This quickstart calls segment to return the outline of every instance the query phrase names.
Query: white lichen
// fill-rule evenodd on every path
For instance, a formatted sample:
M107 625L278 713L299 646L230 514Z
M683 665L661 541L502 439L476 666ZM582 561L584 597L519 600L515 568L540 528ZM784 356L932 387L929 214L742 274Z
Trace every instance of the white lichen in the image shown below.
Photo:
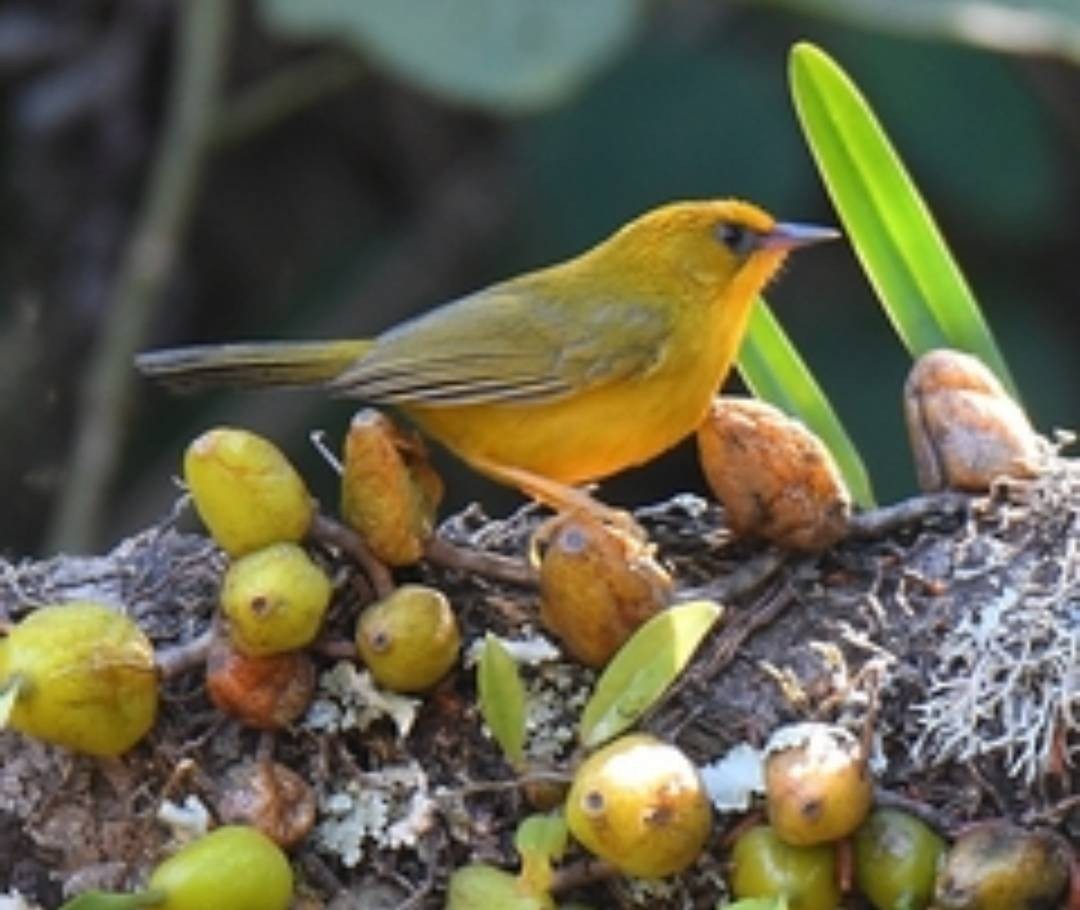
M365 730L378 720L388 718L393 722L402 738L408 736L416 719L421 704L420 700L382 690L376 686L368 672L359 670L353 662L342 660L320 676L318 694L301 723L308 729L326 732L338 732L350 729Z
M724 812L744 811L749 808L755 794L763 795L765 791L763 752L744 742L738 744L717 760L700 768L701 777L709 797L717 811Z
M319 795L319 820L314 831L314 841L319 848L337 856L346 867L356 867L364 857L366 845L382 849L412 848L430 828L435 817L436 805L430 793L427 775L417 763L392 766L347 781L344 785Z
M163 801L157 812L157 821L169 827L175 840L182 843L193 840L206 834L210 824L210 813L204 803L195 795L188 795L182 804L177 804L168 800Z
M1002 756L1007 774L1030 785L1057 762L1073 763L1080 755L1080 538L1077 534L1077 469L1067 467L1031 485L1019 509L1008 502L999 510L997 534L975 534L960 557L957 575L967 583L980 585L986 594L944 634L929 680L928 697L914 707L921 730L912 748L912 757L924 767L950 761L964 762L993 753Z
M788 724L777 728L771 733L763 751L766 761L772 754L795 748L804 748L807 752L808 760L819 766L828 767L837 763L847 764L847 755L860 752L860 743L850 731L837 725L813 721L806 721Z
M563 758L576 742L577 721L591 692L591 686L583 682L585 675L579 669L564 663L544 666L539 673L526 678L526 707L527 753L531 759L541 764L553 764Z
M549 639L539 634L533 634L521 638L511 639L495 636L498 641L518 664L524 666L536 666L561 659L563 654ZM466 650L464 657L464 666L469 667L476 666L486 645L486 639L482 637L474 640Z

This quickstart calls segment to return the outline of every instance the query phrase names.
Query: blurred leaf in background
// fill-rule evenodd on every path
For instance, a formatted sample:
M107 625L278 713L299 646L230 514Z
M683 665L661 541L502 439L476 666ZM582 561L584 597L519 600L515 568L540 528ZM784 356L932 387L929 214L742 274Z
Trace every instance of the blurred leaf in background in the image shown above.
M283 34L344 41L399 78L449 101L504 113L517 113L549 107L565 100L592 75L626 48L641 23L644 0L393 0L389 2L357 2L353 0L260 0L259 7L267 24Z

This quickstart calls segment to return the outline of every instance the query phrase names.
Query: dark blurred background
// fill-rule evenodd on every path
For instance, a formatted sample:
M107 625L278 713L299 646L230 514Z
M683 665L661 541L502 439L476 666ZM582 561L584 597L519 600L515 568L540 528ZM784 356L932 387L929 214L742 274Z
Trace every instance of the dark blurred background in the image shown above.
M787 89L787 53L796 40L813 40L837 58L866 92L919 183L988 315L1035 422L1042 429L1076 426L1080 384L1077 266L1080 248L1080 16L1073 0L1018 3L947 0L790 0L783 2L588 0L184 0L7 0L0 8L0 490L0 550L8 556L103 548L168 513L186 441L213 424L232 423L267 433L294 459L323 501L334 501L333 475L307 440L318 429L335 449L354 406L305 393L218 394L175 399L139 380L130 368L131 350L196 341L369 335L444 300L585 248L646 208L678 197L742 196L790 219L836 222L796 123ZM862 451L882 502L914 490L898 399L908 361L847 247L837 244L798 256L768 296ZM703 487L691 447L685 445L655 464L604 483L603 498L632 505ZM477 498L497 514L520 500L441 457L453 507Z

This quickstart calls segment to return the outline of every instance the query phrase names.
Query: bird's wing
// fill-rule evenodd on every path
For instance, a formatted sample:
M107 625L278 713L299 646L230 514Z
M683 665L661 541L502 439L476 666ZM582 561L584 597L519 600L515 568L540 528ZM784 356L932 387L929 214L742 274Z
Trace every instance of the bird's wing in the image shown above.
M373 348L329 384L338 394L386 404L465 405L498 402L539 402L555 400L586 388L650 370L661 357L670 333L670 309L622 300L557 301L530 288L509 283L469 296L400 326L377 339Z

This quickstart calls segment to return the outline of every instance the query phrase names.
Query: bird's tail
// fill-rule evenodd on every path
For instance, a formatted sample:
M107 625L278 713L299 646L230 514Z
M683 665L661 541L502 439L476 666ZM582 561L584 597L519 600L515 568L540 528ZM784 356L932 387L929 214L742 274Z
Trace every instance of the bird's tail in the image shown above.
M355 340L216 344L166 349L136 355L135 365L139 372L177 391L192 391L212 387L228 386L244 388L304 386L321 385L333 379L372 346L371 340Z

